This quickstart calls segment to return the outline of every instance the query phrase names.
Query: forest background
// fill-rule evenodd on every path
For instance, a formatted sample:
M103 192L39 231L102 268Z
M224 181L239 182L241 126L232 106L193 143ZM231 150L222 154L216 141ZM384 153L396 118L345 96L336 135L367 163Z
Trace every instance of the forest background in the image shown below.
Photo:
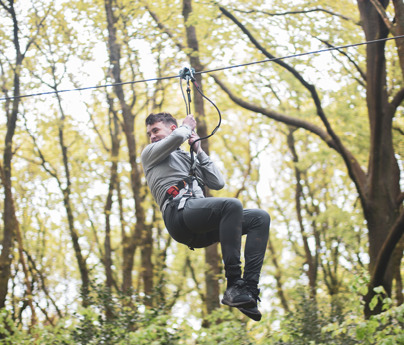
M8 344L404 344L403 274L402 259L404 245L403 166L404 39L384 39L404 35L404 4L402 0L281 1L103 0L58 1L0 0L1 165L0 286L0 343ZM225 189L209 195L240 198L244 206L266 209L272 217L271 232L260 285L263 320L256 324L236 310L219 305L224 284L219 245L193 251L172 241L165 230L161 215L147 188L139 157L147 141L143 119L151 112L167 111L181 118L186 112L178 75L184 65L195 68L197 81L206 95L219 106L223 118L220 130L202 145L220 167L227 181ZM218 122L218 113L196 92L192 93L192 106L200 136L210 133ZM381 41L343 49L337 47L375 40ZM319 49L330 51L287 58Z

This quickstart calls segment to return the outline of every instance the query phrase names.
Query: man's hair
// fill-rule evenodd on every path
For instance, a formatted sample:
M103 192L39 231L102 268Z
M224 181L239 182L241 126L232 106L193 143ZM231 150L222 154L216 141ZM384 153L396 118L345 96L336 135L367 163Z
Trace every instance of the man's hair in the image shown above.
M177 121L170 113L162 112L161 113L153 114L153 113L148 116L145 121L146 126L155 124L157 122L162 122L166 125L170 125L173 124L177 126L178 127Z

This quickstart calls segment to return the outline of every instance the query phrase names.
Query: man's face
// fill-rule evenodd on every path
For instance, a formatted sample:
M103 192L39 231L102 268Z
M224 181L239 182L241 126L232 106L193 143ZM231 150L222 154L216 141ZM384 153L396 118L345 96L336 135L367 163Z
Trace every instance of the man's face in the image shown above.
M150 138L150 142L153 143L157 142L163 139L169 135L176 127L174 124L168 125L167 125L162 122L156 122L155 124L149 125L146 126L147 132L148 137Z

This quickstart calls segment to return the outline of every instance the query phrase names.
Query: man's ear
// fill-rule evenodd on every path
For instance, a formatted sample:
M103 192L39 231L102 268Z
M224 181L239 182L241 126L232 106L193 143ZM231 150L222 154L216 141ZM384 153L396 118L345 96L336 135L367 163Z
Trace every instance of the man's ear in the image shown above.
M178 127L174 124L173 123L170 127L170 128L172 131L176 129Z

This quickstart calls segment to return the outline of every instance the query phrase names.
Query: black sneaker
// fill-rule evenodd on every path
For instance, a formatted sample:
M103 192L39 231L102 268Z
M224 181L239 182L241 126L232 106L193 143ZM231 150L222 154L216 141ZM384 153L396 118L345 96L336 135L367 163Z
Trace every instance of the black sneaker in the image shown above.
M262 313L258 310L257 306L254 307L250 308L242 307L238 307L239 310L244 314L255 321L260 321L262 317ZM257 301L261 301L260 300L259 296L260 290L256 288L252 288L247 286L247 290L249 294L254 300L257 305Z
M257 307L252 308L248 308L238 307L239 310L244 314L250 318L255 321L260 321L262 317L262 315L260 311L259 311Z
M245 281L243 279L239 279L225 291L223 298L221 302L226 305L233 307L253 308L256 307L256 300L252 297L251 293L247 289Z

